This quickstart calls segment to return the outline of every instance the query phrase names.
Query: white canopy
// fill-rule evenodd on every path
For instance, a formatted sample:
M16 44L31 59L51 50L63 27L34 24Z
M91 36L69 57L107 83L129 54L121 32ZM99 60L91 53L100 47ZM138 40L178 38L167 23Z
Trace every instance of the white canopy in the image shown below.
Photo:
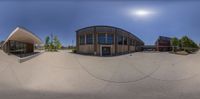
M22 28L18 27L8 36L9 37L5 40L4 45L7 41L12 40L23 42L34 44L41 44L42 42L37 36L30 32Z

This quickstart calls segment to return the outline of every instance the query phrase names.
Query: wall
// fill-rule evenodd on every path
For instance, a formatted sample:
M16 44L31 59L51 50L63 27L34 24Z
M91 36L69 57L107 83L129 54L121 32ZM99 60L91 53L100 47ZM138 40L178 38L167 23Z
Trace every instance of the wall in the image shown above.
M117 53L119 54L128 53L128 45L118 45L117 48Z
M79 45L79 49L78 53L89 54L94 54L94 45Z
M130 52L134 52L135 50L135 46L130 46Z

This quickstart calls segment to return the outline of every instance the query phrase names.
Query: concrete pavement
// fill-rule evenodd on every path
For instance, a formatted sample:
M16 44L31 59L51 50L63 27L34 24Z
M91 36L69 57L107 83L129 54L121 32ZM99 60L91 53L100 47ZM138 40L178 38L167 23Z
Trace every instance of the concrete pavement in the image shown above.
M130 54L113 57L101 57L80 55L71 53L68 51L50 52L46 52L32 59L22 63L17 63L16 57L7 55L0 50L0 97L4 99L170 99L200 99L200 53L188 55L187 56L175 55L167 53L147 53L143 52L133 53L131 57Z

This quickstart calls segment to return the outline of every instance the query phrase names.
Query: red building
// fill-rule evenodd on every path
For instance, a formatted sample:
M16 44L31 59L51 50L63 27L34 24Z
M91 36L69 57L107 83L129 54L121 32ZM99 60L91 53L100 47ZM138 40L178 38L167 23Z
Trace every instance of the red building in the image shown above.
M172 50L171 43L171 38L169 37L159 36L159 37L155 43L156 49L158 51L171 51Z

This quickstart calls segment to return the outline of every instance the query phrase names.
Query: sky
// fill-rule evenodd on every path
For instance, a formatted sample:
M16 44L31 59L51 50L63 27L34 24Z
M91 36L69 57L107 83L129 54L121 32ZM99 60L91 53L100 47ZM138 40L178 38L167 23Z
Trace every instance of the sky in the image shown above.
M0 41L5 40L8 36L17 26L21 26L26 28L34 33L38 36L44 41L45 37L51 34L57 35L61 42L64 46L68 45L75 44L76 30L86 27L96 25L105 25L117 27L121 28L132 33L138 37L142 40L148 45L153 44L159 36L177 37L179 38L185 35L189 37L199 44L200 42L200 10L200 1L182 1L178 0L174 1L173 0L167 1L160 0L152 1L142 1L116 0L118 1L110 0L106 1L106 0L101 1L95 0L96 1L89 0L79 1L81 0L69 1L60 0L56 1L40 0L34 1L25 1L27 0L15 1L10 0L8 1L0 1Z

